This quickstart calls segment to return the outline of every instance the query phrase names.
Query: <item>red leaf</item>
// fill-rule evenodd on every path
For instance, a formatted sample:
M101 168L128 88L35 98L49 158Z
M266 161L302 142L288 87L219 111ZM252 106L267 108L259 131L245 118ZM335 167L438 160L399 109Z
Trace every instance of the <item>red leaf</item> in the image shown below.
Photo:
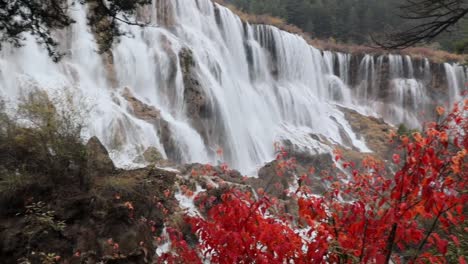
M466 264L466 261L464 256L460 256L459 259L459 264Z

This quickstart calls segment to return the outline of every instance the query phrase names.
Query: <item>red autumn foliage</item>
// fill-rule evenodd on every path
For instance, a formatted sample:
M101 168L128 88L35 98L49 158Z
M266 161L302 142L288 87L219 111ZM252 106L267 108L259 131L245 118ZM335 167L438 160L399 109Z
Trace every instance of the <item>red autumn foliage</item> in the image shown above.
M371 158L363 160L360 172L351 164L346 162L345 173L328 180L329 190L320 196L313 195L306 186L301 186L296 192L300 218L296 221L288 221L286 217L275 214L275 202L265 196L255 200L252 194L232 190L222 195L221 202L212 208L206 217L191 217L187 218L201 242L196 249L188 248L182 239L173 239L175 253L167 255L186 263L198 263L204 259L214 263L391 263L447 263L446 254L449 243L459 246L459 238L450 232L451 227L461 225L465 220L465 205L468 200L466 189L468 180L468 99L462 104L456 104L451 112L440 122L427 124L423 133L414 133L411 137L404 136L399 139L401 153L393 156L393 166L398 166L390 176L382 164ZM334 152L336 162L343 162L339 152ZM459 263L465 263L465 256L458 256ZM445 112L441 109L437 109L441 115Z
M167 233L168 232L169 239L171 243L171 249L172 249L171 253L165 253L158 259L158 263L177 263L196 264L200 264L202 263L195 250L190 248L186 241L183 239L183 235L177 230L168 227Z
M300 253L302 242L300 236L294 233L294 230L286 226L283 222L278 219L266 216L266 212L272 204L270 200L266 197L256 200L247 194L234 190L222 195L222 203L210 210L208 216L208 221L201 218L192 218L189 220L195 231L203 242L198 248L206 255L210 257L212 263L270 263L274 259L288 260L293 259Z

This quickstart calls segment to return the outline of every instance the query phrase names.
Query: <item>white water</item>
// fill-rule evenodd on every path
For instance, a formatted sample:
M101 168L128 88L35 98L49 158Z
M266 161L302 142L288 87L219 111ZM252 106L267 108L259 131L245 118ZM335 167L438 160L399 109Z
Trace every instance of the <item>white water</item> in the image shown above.
M85 136L97 135L111 152L112 159L121 167L138 165L135 160L147 147L154 146L167 156L171 150L161 140L160 127L133 116L129 104L121 94L125 86L139 100L160 110L162 119L167 122L181 162L217 162L216 148L224 148L224 159L233 167L249 173L274 157L274 141L290 138L299 146L308 145L316 151L329 151L306 135L318 134L337 144L369 151L364 142L354 133L335 103L385 117L395 124L406 122L415 124L419 122L415 114L429 100L426 95L427 65L423 65L424 77L415 78L417 70L410 58L396 55L376 57L368 55L360 62L356 82L352 82L351 54L322 52L310 46L300 37L269 26L244 26L238 17L227 9L208 0L159 0L146 11L154 26L145 28L122 26L135 37L123 37L112 49L114 64L108 66L96 52L97 45L86 23L86 7L78 5L71 12L77 23L66 31L57 33L63 41L62 49L68 54L58 65L52 62L44 49L28 36L25 47L18 49L4 49L0 54L0 95L14 105L19 96L35 89L45 90L52 96L66 90L83 99L92 108L87 119L89 128ZM192 120L188 114L184 82L179 53L185 48L192 50L195 66L192 73L198 82L211 116L202 120ZM467 77L462 66L445 64L450 89L450 101L455 100L464 87ZM387 97L381 98L379 70L383 67L384 60L389 60L392 89ZM157 23L163 15L174 22L167 26ZM171 6L166 13L158 12L162 6Z

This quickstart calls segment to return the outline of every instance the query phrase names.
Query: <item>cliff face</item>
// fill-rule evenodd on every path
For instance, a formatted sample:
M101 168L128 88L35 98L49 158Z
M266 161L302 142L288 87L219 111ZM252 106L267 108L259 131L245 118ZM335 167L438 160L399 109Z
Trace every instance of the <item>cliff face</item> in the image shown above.
M349 69L349 84L356 87L362 80L362 76L365 75L366 66L370 73L369 79L374 80L379 89L378 97L383 98L387 97L388 93L391 88L391 82L393 78L398 78L415 79L423 82L430 94L434 93L445 94L447 101L450 88L447 79L447 72L444 64L431 61L427 59L413 58L408 56L392 55L398 58L399 62L391 61L389 55L382 55L374 56L368 55L372 61L371 65L364 65L367 63L365 54L357 53L359 54L350 54ZM337 55L333 62L334 71L338 73L341 66ZM395 65L395 63L400 63L400 65ZM400 72L395 72L396 68Z
M458 64L440 63L433 62L428 59L414 58L407 56L389 54L385 55L355 54L332 53L325 51L323 56L327 61L329 72L340 79L342 83L334 84L333 89L338 90L349 89L352 96L359 104L372 108L379 115L384 117L386 121L396 125L403 123L408 126L417 128L425 121L434 117L434 108L438 105L448 106L462 98L462 93L466 89L464 81L466 77L466 68Z

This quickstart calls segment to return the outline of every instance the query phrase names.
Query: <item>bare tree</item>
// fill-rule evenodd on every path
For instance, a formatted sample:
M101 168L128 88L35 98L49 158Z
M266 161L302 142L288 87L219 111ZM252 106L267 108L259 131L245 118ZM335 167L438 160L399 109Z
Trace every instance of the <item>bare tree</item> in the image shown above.
M379 46L386 49L403 49L417 44L426 43L432 40L444 32L448 32L468 15L468 0L405 0L404 4L399 6L400 12L400 17L408 20L414 24L405 30L387 34L382 38L372 37L375 43Z

